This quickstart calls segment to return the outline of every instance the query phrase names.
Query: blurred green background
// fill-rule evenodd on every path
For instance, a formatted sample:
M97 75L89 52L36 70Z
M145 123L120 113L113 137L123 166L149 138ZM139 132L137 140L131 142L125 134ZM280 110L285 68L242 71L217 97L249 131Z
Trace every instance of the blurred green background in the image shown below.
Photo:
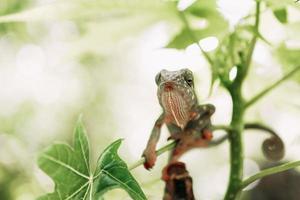
M234 1L226 0L200 1L186 0L176 1L164 0L0 0L0 169L0 200L32 200L40 195L53 190L53 182L37 167L36 159L39 152L55 141L72 142L73 127L78 116L82 113L91 143L92 153L94 162L105 147L117 138L125 138L120 154L129 165L140 158L155 120L160 113L160 109L156 96L155 74L163 68L173 70L187 67L194 71L196 79L196 89L201 103L211 102L218 108L212 122L216 124L227 124L231 119L231 101L229 96L216 81L210 97L211 69L197 46L191 41L177 12L187 10L189 20L203 49L213 54L221 43L224 36L234 30L237 24L246 24L253 21L255 1L249 0ZM244 86L244 95L249 98L265 87L278 79L288 70L300 64L300 4L293 1L276 1L264 0L260 28L264 40L259 40L255 49L252 66ZM247 121L258 121L273 127L283 139L287 148L284 161L300 160L300 73L277 88L247 112ZM197 198L210 200L221 199L226 189L229 166L228 142L215 148L194 150L183 157L194 179L194 190ZM245 175L252 175L265 165L272 165L263 156L260 149L262 141L267 135L252 131L245 133ZM157 200L162 198L163 183L159 181L160 171L167 159L166 155L160 157L155 169L150 172L140 168L133 171L149 199ZM113 190L106 195L108 199L128 199L127 194L120 190ZM167 132L164 127L160 146L166 143ZM244 199L251 199L251 195L244 194ZM224 133L216 132L215 138Z

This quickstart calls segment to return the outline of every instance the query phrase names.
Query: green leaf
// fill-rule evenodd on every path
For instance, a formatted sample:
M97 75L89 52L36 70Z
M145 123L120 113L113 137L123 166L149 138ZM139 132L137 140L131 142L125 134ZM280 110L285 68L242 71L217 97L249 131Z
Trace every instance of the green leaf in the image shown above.
M287 18L287 12L286 8L279 8L281 9L277 9L273 10L273 13L275 17L276 17L278 21L284 24L287 23L288 19L287 21L288 16Z
M291 49L286 47L286 45L282 44L275 50L275 55L281 64L282 64L283 70L287 72L293 69L298 66L299 66L300 50L300 48ZM300 82L300 73L298 73L291 78L297 81Z
M104 193L108 190L119 187L124 189L134 199L141 200L145 200L147 199L145 195L137 182L130 173L126 164L117 154L118 149L121 143L121 140L117 140L104 150L100 157L98 161L97 168L95 173L96 175L95 177L96 179L94 184L95 190L94 192L98 195L100 195Z
M113 188L118 187L125 189L134 200L142 200L146 199L145 195L135 179L130 173L124 161L118 156L117 152L122 140L118 140L105 149L100 157L95 174L91 173L90 162L89 144L86 132L82 123L81 119L79 119L76 126L74 136L74 148L66 144L54 144L44 151L38 158L38 164L41 169L52 178L55 184L55 188L54 192L38 198L38 200L59 200L78 199L82 200L89 199L89 200L100 199L100 195Z
M228 24L218 11L217 8L216 1L197 1L185 10L184 13L191 26L191 30L196 40L200 40L206 37L213 36L220 38L226 34L228 29ZM166 47L171 48L183 49L195 42L191 35L187 29L184 25L181 30L174 36ZM200 22L204 22L204 27L199 27Z
M146 15L157 16L166 16L172 12L171 9L172 2L168 2L157 0L130 1L116 0L106 1L108 0L92 0L88 1L82 0L75 0L71 1L65 0L59 0L61 1L56 1L51 4L33 7L33 8L25 10L15 9L12 11L19 11L15 12L4 13L0 17L0 23L14 22L35 21L41 21L69 19L74 20L97 21L100 19L112 19L116 18L120 20L130 16L135 16L141 14L139 17L142 17ZM11 1L15 1L20 4L18 0L8 0ZM21 0L23 1L28 1L30 0ZM162 12L166 12L161 15Z
M21 0L23 1L15 0L2 0L0 4L0 17L2 16L9 15L12 13L22 11L20 10L24 9L30 5L30 0ZM0 24L0 34L3 35L9 35L16 38L17 39L23 38L24 40L27 36L27 29L26 25L22 24L14 23L2 23L4 24Z
M182 29L180 33L173 38L166 47L166 48L170 48L183 49L187 47L189 45L193 43L193 41L187 29Z
M248 31L254 34L261 40L267 44L271 46L273 45L258 31L253 25L247 25L242 27L246 30L250 30Z
M297 2L293 0L262 0L266 2L268 7L272 8L273 10L276 9L282 8L288 6L294 7L295 8L300 9L300 6L299 2Z
M38 163L39 167L53 179L55 184L55 189L54 193L45 195L45 196L39 198L40 200L47 199L51 199L55 200L60 199L86 199L90 188L90 176L89 153L89 147L88 142L85 131L82 124L81 120L79 120L75 129L74 144L74 149L68 145L64 144L54 144L40 155L38 159Z

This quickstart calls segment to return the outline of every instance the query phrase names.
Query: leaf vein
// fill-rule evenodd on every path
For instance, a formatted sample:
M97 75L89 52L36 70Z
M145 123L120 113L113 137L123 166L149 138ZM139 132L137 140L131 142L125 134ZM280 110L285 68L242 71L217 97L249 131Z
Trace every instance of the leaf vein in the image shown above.
M62 162L51 156L45 155L42 156L49 160L58 164L70 170L76 174L84 178L89 179L89 177L83 174L77 170L63 162Z
M116 181L121 185L122 185L133 193L137 195L139 197L141 198L139 199L144 199L141 195L136 192L129 187L117 178L113 176L107 171L102 169L103 173L104 173Z
M82 185L79 189L74 192L69 196L68 195L68 199L67 197L66 200L70 199L77 194L83 189L87 186L85 185L88 185L89 182L86 182L86 183Z
M79 137L79 140L81 151L83 155L84 160L88 171L90 172L90 170L86 156L84 152L82 142L81 137Z

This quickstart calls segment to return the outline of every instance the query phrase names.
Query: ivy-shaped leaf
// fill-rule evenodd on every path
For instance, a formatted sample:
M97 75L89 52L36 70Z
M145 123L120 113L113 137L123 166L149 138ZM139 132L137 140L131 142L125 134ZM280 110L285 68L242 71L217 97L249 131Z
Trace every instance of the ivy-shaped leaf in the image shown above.
M122 188L128 192L128 194L134 199L143 200L147 199L140 188L140 187L136 181L130 173L126 164L117 154L118 149L121 143L121 140L117 140L104 150L99 159L97 164L97 168L95 172L96 176L95 177L95 194L100 195L104 193L108 190L118 187Z
M39 167L53 179L55 184L55 189L54 193L45 195L45 196L39 198L40 200L45 199L51 199L55 200L60 199L83 199L87 198L88 193L90 189L90 175L89 152L89 147L88 142L85 131L81 122L79 121L75 129L74 145L74 149L66 144L55 144L51 146L39 156L38 161Z
M123 162L117 154L117 150L121 143L121 140L118 140L109 146L102 154L98 162L96 172L92 174L90 166L89 144L87 136L81 120L78 120L75 130L74 139L74 148L66 144L54 144L44 151L38 158L38 164L41 169L52 178L55 184L55 188L54 192L38 198L38 200L72 200L77 199L84 200L86 199L91 200L98 199L104 192L110 190L113 183L114 183L114 188L119 187L125 189L134 200L142 200L146 199L145 195L135 179L130 173L124 161ZM112 181L110 182L107 181L112 179L118 182L118 184Z

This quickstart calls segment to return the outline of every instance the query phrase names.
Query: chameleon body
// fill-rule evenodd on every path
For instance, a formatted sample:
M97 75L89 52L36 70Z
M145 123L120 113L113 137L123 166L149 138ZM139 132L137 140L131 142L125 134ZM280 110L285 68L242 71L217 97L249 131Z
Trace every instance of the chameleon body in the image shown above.
M176 71L171 71L163 70L158 73L155 78L158 89L157 94L159 102L163 110L162 113L156 121L151 133L147 146L143 154L146 160L144 164L145 168L149 169L154 166L156 159L156 145L159 139L162 125L166 124L171 136L168 138L176 140L176 145L170 155L169 164L176 162L182 154L191 149L197 147L202 147L207 146L212 137L211 123L210 119L215 110L214 106L210 104L203 105L199 105L194 88L194 80L192 72L188 69L183 69ZM167 179L163 174L163 179Z

